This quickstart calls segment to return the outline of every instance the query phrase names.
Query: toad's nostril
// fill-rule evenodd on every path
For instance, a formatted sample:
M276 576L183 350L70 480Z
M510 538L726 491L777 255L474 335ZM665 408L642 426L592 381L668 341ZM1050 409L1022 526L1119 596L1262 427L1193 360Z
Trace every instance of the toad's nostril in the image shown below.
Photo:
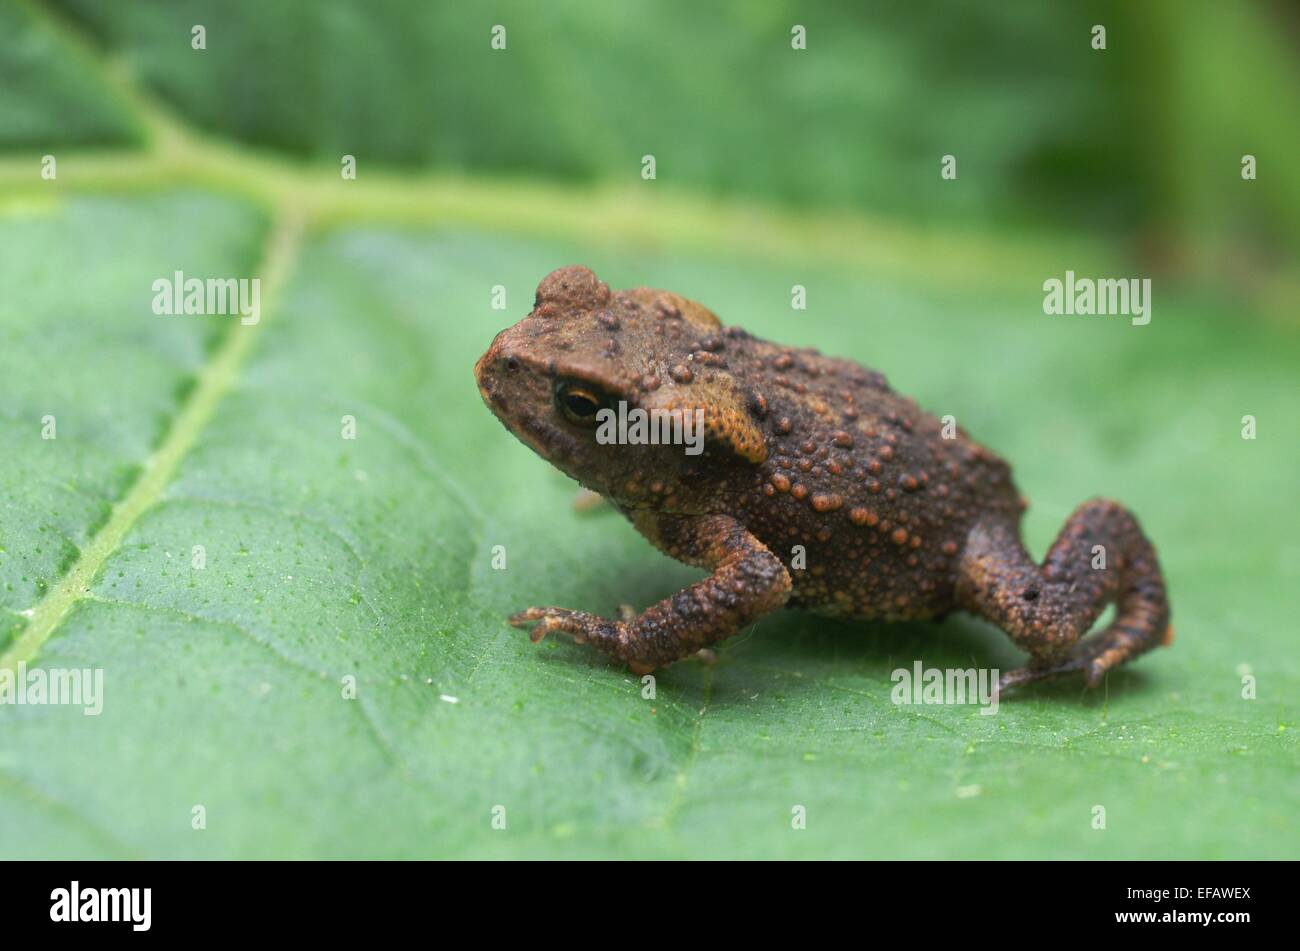
M1039 591L1033 587L1024 591L1022 595L1023 600L1028 601L1035 601L1039 596Z
M513 357L506 357L503 361L504 366L507 371L513 373L519 369L519 361Z

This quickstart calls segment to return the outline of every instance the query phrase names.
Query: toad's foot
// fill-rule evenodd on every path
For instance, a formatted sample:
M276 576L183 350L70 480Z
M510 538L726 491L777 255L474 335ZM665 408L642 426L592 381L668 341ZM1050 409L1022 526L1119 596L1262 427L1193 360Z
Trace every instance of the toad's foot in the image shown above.
M538 644L548 633L556 632L570 633L579 644L591 642L600 649L608 651L607 645L616 644L620 639L620 623L584 612L556 607L532 607L509 617L509 624L518 627L533 626L530 632L530 641Z
M1143 641L1136 632L1112 626L1106 630L1083 641L1061 662L1040 666L1031 665L1007 672L1000 677L998 687L999 692L1015 687L1068 674L1083 672L1086 686L1090 688L1098 686L1108 672L1118 667L1136 654ZM1168 626L1160 640L1161 645L1167 646L1173 641L1174 627Z

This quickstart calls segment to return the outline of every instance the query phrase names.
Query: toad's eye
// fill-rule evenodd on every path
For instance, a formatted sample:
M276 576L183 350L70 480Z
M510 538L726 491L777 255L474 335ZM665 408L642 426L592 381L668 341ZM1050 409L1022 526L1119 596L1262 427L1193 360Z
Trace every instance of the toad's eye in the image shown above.
M602 392L584 384L561 381L555 385L555 398L557 407L565 418L576 424L589 426L595 425L597 412L608 405L608 399Z

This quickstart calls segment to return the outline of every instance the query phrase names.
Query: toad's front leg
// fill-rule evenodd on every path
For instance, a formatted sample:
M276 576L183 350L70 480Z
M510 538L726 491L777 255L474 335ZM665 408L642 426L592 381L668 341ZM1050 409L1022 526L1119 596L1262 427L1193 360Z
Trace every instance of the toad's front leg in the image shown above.
M726 516L668 516L643 513L634 520L638 528L667 553L684 562L709 569L713 574L627 620L614 620L562 608L531 608L509 618L516 627L535 623L530 637L536 643L549 632L562 631L625 663L639 674L677 661L730 636L786 603L791 587L790 577L780 560L736 520Z

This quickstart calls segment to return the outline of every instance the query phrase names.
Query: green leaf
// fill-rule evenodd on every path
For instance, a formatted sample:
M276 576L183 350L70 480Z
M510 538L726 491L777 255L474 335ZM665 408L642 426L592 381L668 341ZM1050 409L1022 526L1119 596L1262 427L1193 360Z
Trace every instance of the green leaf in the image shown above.
M140 133L127 110L103 88L64 43L57 31L10 0L0 4L0 118L0 149L50 149L56 146L74 146L130 144L137 141Z
M133 100L156 145L119 163L71 156L54 184L19 163L0 174L0 668L103 670L102 715L60 705L0 705L0 856L265 857L448 856L1290 857L1296 850L1298 668L1291 598L1300 569L1292 502L1300 456L1293 392L1300 345L1294 325L1267 321L1227 292L1158 286L1151 325L1042 315L1041 280L1104 251L1053 241L1036 248L801 218L651 200L630 210L587 192L380 178L327 187L321 175L195 138L159 137L169 118ZM555 603L609 614L671 594L699 574L658 554L615 514L573 511L574 485L508 435L482 406L470 370L494 333L527 311L536 282L555 265L584 261L612 284L672 287L760 335L856 357L1007 456L1028 498L1027 540L1041 554L1077 502L1102 493L1129 503L1158 545L1170 582L1178 639L1086 695L1076 682L1037 686L984 717L975 706L895 706L889 699L896 667L1013 666L1020 658L1001 633L966 617L938 624L866 625L783 611L723 646L715 668L685 662L660 673L653 701L635 677L570 642L532 644L503 618L530 603ZM151 282L180 270L191 276L263 277L262 320L153 314ZM789 310L793 283L809 287L809 310ZM896 247L951 250L912 264ZM1242 415L1259 419L1258 440L1240 438ZM1242 699L1243 672L1258 678L1258 700ZM490 309L496 284L507 288L508 310ZM1092 829L1094 806L1106 807L1107 829ZM791 828L793 807L806 809L807 829Z

